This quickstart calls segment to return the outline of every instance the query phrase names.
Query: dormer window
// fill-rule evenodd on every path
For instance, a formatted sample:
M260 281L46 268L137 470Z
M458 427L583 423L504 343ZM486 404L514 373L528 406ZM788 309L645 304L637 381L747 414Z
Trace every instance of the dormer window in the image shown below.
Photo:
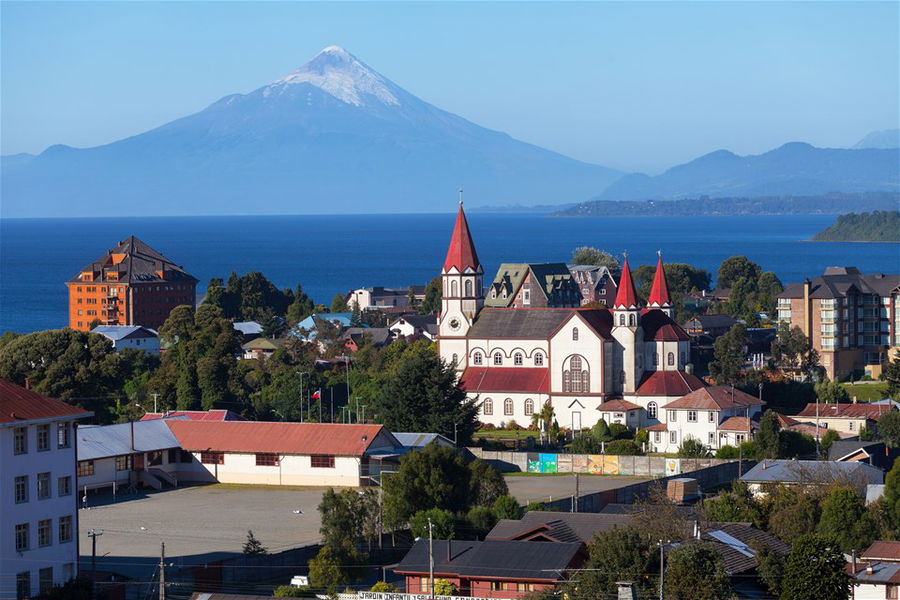
M579 331L577 327L574 327L572 331L572 340L574 341L578 341L579 339Z

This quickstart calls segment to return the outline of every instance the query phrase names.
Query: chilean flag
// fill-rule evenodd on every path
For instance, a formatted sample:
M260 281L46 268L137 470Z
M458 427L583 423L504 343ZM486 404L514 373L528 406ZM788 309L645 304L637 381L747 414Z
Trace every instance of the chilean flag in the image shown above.
M313 399L319 399L321 396L321 389L320 389L316 391L315 391L312 396Z

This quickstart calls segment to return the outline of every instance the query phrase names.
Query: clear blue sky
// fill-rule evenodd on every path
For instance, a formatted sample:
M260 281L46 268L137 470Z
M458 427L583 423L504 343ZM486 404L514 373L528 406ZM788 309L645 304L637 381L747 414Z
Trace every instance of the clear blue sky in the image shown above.
M2 2L2 14L2 153L39 152L56 143L90 147L129 136L197 111L227 94L251 91L292 70L328 45L339 44L416 96L477 123L577 158L622 169L654 172L722 147L741 154L762 152L789 141L805 141L821 146L847 147L872 130L898 127L900 96L900 55L898 2L500 3L416 3L70 2Z

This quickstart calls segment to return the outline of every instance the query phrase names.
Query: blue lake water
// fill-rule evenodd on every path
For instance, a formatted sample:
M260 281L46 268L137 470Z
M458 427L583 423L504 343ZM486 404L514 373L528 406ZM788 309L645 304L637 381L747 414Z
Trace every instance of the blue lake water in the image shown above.
M455 214L419 215L265 216L53 219L0 219L0 331L28 332L67 325L67 293L64 282L127 236L134 234L198 277L202 291L211 277L226 277L232 271L260 270L282 288L300 283L316 302L328 304L335 293L362 286L423 284L439 273L454 222ZM566 262L575 246L592 245L619 254L627 250L632 266L654 262L657 249L663 250L665 262L685 262L715 272L723 259L741 253L779 276L786 283L817 276L829 265L854 265L866 272L900 272L900 245L883 243L814 243L805 241L835 221L831 215L683 217L638 217L556 218L523 214L494 214L469 212L468 219L485 272L491 276L501 262Z

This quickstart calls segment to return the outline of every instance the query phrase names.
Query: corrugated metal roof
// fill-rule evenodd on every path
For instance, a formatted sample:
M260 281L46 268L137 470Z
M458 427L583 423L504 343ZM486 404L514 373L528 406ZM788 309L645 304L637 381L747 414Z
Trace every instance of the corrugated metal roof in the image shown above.
M694 375L679 371L650 371L645 373L635 393L638 396L683 396L693 391L706 387L705 383Z
M817 403L809 403L795 416L800 417L814 417L818 414L818 418L864 418L873 420L877 420L882 414L895 410L892 405L861 403Z
M143 421L165 418L174 418L181 417L196 421L245 421L246 419L240 415L228 409L213 409L206 411L168 411L164 413L145 413L140 420Z
M440 434L434 433L393 433L394 436L401 445L406 448L423 448L435 440L441 445L446 445L453 446L453 442Z
M461 386L465 391L471 393L482 392L486 393L491 392L549 393L550 378L548 368L504 367L468 367L460 378Z
M100 325L91 330L92 333L99 334L104 336L114 341L117 341L128 338L157 338L157 334L154 330L140 326L112 326Z
M66 417L78 418L92 416L93 413L80 408L24 388L11 382L0 380L0 425L23 423L29 421Z
M868 561L900 561L900 541L879 540L874 542L865 550L861 554L861 559Z
M152 420L101 426L82 426L77 429L77 460L95 460L139 452L156 451L180 447L179 442L167 426L165 420ZM132 425L134 434L134 445L132 450Z
M741 481L755 482L824 483L829 483L841 480L853 480L860 478L869 483L883 483L883 472L875 467L859 462L816 461L802 460L767 460L760 462L741 477Z

